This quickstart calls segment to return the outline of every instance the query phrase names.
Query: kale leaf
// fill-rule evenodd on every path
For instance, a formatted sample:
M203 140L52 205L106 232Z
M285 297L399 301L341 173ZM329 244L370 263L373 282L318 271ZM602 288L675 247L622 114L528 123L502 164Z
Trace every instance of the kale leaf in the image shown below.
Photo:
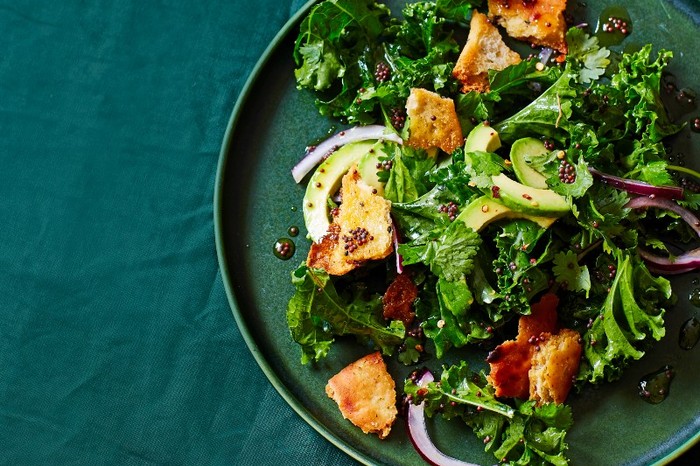
M617 262L615 276L602 307L591 323L584 336L584 355L578 380L596 383L606 380L610 381L616 379L631 360L639 360L644 354L645 347L651 339L658 341L665 335L664 320L665 309L672 295L670 283L666 278L652 276L639 257L624 250L618 250L616 254Z
M439 381L429 383L425 386L419 386L411 380L406 382L405 391L412 399L413 403L423 403L426 414L431 417L439 414L447 420L462 419L485 444L485 450L494 454L495 458L504 464L551 465L563 466L568 464L565 452L568 446L565 440L567 432L574 424L571 409L568 405L545 404L538 407L534 401L516 402L514 407L497 400L494 395L494 389L487 381L483 373L473 373L466 364L463 360L460 364L444 368Z
M292 273L292 282L297 290L289 301L287 311L287 320L293 340L301 346L302 352L301 363L305 364L311 361L318 361L327 355L335 336L355 335L359 340L377 347L385 354L392 354L396 347L402 343L405 333L405 327L401 321L391 321L387 327L382 315L381 296L377 295L366 297L359 291L355 292L349 302L340 296L326 271L302 265Z

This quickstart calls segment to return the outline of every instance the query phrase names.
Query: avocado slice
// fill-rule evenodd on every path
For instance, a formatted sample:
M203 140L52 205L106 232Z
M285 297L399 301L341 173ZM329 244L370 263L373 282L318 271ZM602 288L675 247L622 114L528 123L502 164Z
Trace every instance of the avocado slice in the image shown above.
M380 150L384 153L383 143L374 140L349 143L332 152L330 156L317 167L307 186L303 201L303 215L309 238L316 243L327 233L330 224L328 199L339 189L342 178L354 164L360 162L374 150L375 154ZM368 159L367 164L371 163Z
M483 151L484 152L494 152L501 147L501 142L497 131L490 126L482 123L475 126L470 132L466 138L464 148L465 152Z
M555 192L550 189L540 189L527 186L511 179L502 173L492 177L493 184L492 195L505 205L513 210L537 216L559 217L569 212L570 206L564 197Z
M378 173L377 164L381 163L380 157L389 157L385 150L385 143L377 141L371 149L367 153L362 156L357 165L358 170L363 181L376 190L376 193L383 197L384 193L384 183L379 180Z
M530 166L528 161L538 157L542 157L550 153L545 149L543 141L530 137L516 140L511 147L510 154L510 158L516 177L520 183L534 188L543 189L547 189L546 177Z
M549 228L557 219L558 217L529 215L523 212L511 209L487 196L482 196L473 200L461 211L456 220L461 220L469 227L478 232L491 223L503 219L510 219L521 218L529 220L537 224L545 229Z

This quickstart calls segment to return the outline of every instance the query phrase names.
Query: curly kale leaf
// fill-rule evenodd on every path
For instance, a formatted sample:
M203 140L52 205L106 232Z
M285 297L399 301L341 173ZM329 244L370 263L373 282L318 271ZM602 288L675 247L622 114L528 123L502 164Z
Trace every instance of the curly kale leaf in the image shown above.
M483 374L471 372L465 362L444 369L439 382L432 382L420 387L412 381L407 381L404 391L411 396L414 403L423 402L426 414L430 417L440 414L447 420L462 419L484 443L486 451L493 453L497 460L503 464L520 465L552 465L563 466L568 464L565 452L568 446L565 440L567 432L573 425L572 409L567 405L545 404L537 407L534 401L517 402L515 407L501 402L495 399L493 387L489 384Z
M584 356L578 379L594 383L618 378L623 370L631 360L639 360L644 354L645 346L652 340L659 341L665 334L664 321L665 307L672 295L670 282L662 277L653 277L640 259L624 250L618 250L616 272L608 294L597 317L593 320L584 336Z
M344 89L358 79L357 60L366 48L380 37L388 23L390 13L387 7L372 1L327 0L313 7L300 26L300 33L296 40L294 50L294 58L298 68L294 71L299 87L322 91L328 89L338 80L343 80Z
M287 314L287 321L293 340L301 346L302 352L301 363L305 364L311 361L317 361L326 356L336 336L354 335L361 341L372 344L386 354L392 354L396 347L402 343L406 329L401 321L393 321L387 326L382 316L381 296L377 295L367 297L356 291L349 301L342 298L338 293L328 274L323 270L309 268L303 264L292 273L292 282L297 290L288 303Z
M439 360L452 347L458 348L470 343L484 341L492 337L489 327L492 322L479 306L472 306L474 298L465 280L450 282L444 279L439 279L429 273L416 301L416 316L422 322L421 326L425 336L433 342L436 356Z
M612 77L611 87L622 90L629 107L625 113L628 127L638 134L647 134L651 142L659 142L665 137L677 133L684 126L673 124L670 120L660 96L662 73L673 55L671 51L661 50L656 59L652 62L651 55L652 44L648 44L636 53L623 55L618 72Z
M538 225L528 220L517 219L503 224L501 233L496 236L496 246L499 254L494 263L497 274L498 292L502 299L499 303L499 314L503 315L516 313L528 314L530 309L529 302L533 296L547 287L548 280L542 269L541 264L551 259L550 247L551 243L551 238L547 231Z

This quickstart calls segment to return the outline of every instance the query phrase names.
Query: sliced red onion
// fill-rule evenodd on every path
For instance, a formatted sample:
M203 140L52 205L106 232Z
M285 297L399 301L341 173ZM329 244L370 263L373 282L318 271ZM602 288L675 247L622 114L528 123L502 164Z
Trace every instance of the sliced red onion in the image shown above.
M343 145L353 142L376 139L392 141L398 144L402 144L402 140L395 132L388 130L385 126L377 125L370 125L368 126L358 126L345 130L339 132L307 151L304 157L292 170L292 175L296 183L300 183L305 176L328 155Z
M392 220L392 237L394 248L395 255L396 259L396 267L398 275L403 273L403 260L402 256L398 253L399 245L399 241L398 230L395 223Z
M615 176L601 172L595 168L589 167L589 171L593 176L614 187L628 192L634 194L649 196L661 197L669 199L683 199L684 195L683 188L672 186L656 186L637 180L631 180Z
M700 268L700 248L692 250L674 258L659 256L639 248L638 252L640 256L646 263L650 271L663 275L675 275L693 271Z
M696 233L700 238L700 219L691 212L674 202L667 199L663 199L640 196L631 199L626 205L627 208L636 209L654 207L671 211L679 215Z
M407 428L410 439L416 449L426 462L434 466L479 466L472 463L465 462L446 455L439 450L431 440L427 428L423 403L416 405L412 403L408 403L407 418ZM416 382L418 386L424 386L435 379L430 371L425 370L420 378Z
M553 49L549 47L544 47L540 52L538 56L539 61L544 64L547 64L553 53Z
M653 272L665 275L686 273L700 268L700 248L689 251L677 257L670 257L658 256L640 248L637 249L640 256L647 264L649 269ZM691 212L672 201L667 199L644 197L640 196L632 199L626 204L626 208L637 209L653 207L671 211L679 215L696 233L700 238L700 219Z

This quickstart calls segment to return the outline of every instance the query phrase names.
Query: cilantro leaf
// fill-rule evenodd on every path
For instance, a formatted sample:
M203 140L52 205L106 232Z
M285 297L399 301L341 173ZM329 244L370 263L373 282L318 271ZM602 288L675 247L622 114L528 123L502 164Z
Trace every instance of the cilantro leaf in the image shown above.
M589 271L586 265L579 266L577 255L572 251L569 250L565 252L561 251L555 254L553 271L557 282L561 284L565 284L567 289L571 291L584 291L588 298L591 287L591 280Z
M576 27L573 27L568 30L566 37L568 48L567 60L575 60L580 67L578 78L579 82L586 84L597 80L604 74L606 69L610 63L609 56L611 52L607 49L598 45L598 38L594 36L590 36L581 29Z
M432 273L439 277L443 277L448 281L456 281L462 279L473 270L473 258L478 252L481 241L480 236L473 230L469 228L461 221L451 223L440 235L425 244L412 245L408 244L399 245L399 252L403 257L403 264L408 265L418 263L423 263L429 266Z

